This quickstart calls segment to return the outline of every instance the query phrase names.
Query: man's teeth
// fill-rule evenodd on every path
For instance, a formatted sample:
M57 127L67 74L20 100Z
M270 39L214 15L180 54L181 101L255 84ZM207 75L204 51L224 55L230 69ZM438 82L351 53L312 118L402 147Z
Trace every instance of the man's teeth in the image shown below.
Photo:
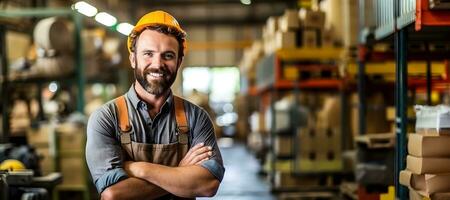
M164 75L161 73L152 73L154 72L150 73L151 76L157 77L161 77Z

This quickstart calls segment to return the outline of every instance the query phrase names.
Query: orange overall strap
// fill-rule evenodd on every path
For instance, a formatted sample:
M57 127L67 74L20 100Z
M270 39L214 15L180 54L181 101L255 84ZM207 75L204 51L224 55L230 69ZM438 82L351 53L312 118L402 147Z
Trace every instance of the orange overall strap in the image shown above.
M126 99L124 95L123 95L115 99L115 104L117 108L118 116L118 120L120 131L121 143L125 143L126 144L131 142L130 135L131 127L128 114L128 111Z
M189 130L189 125L188 127L187 121L184 104L184 100L180 97L174 95L175 112L175 116L177 125L178 137L178 142L182 144L187 144L188 142L188 138L187 138Z

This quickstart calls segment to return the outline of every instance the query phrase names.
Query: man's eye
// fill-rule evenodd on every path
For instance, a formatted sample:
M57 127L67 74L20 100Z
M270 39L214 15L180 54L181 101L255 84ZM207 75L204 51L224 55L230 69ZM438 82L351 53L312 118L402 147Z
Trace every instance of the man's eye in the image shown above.
M147 56L152 56L152 53L150 52L144 52L144 54L142 55Z
M165 54L163 55L164 59L169 60L173 59L175 56L172 54Z

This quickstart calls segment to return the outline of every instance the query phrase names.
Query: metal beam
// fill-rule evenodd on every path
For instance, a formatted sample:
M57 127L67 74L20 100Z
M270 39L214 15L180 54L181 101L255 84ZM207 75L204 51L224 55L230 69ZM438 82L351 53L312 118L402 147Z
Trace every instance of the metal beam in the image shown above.
M166 0L162 1L158 0L148 0L144 1L139 1L140 4L144 6L188 6L193 5L191 6L200 5L210 5L231 4L235 4L245 6L251 6L257 4L282 4L290 6L297 6L297 0L253 0L250 5L246 5L242 4L240 0Z
M208 18L194 19L180 19L178 20L182 26L202 26L207 24L216 25L228 25L232 26L241 25L260 25L264 24L269 16L265 16L261 17L254 17L237 19L229 18L212 18L206 19ZM277 15L281 15L283 13L281 13Z
M8 71L7 61L6 40L6 31L4 26L0 24L0 50L1 68L3 79L1 85L1 96L3 100L2 101L2 133L0 139L0 143L7 143L9 138L9 98L5 98L8 94L8 75L7 77Z
M407 83L408 74L407 63L407 30L402 29L395 33L396 61L396 126L397 124L396 133L396 147L395 172L394 179L396 187L396 193L397 197L401 200L407 200L408 195L407 192L407 188L399 184L399 174L401 170L405 169L406 164L406 143L407 125L408 121L406 111L407 113L407 104L408 106L407 97L408 86Z

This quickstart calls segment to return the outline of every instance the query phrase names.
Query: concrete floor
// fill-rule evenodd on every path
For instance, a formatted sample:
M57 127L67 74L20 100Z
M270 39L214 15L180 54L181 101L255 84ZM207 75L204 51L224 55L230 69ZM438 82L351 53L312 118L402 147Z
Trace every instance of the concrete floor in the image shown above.
M221 151L226 169L224 178L221 184L218 192L214 198L196 198L199 199L236 200L273 200L277 199L270 193L270 187L268 182L262 177L258 176L258 172L260 168L258 161L255 158L246 148L243 143L237 143L230 140L222 140L218 141Z

